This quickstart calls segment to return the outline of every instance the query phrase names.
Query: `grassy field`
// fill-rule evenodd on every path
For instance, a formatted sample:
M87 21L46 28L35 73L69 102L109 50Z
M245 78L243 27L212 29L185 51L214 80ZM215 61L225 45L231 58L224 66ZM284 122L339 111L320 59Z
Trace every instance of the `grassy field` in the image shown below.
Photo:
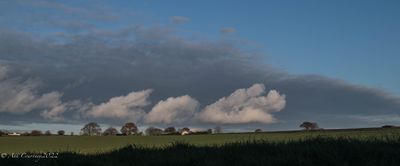
M219 146L227 143L253 141L256 140L266 140L270 142L286 142L291 140L294 141L309 138L314 138L318 136L322 136L331 138L346 137L362 140L368 138L389 139L394 135L400 135L400 128L391 128L387 129L377 128L375 129L363 129L341 130L331 130L307 132L308 131L276 132L252 133L222 134L197 135L177 136L31 136L9 137L11 136L0 137L0 153L42 152L72 152L88 154L102 153L114 150L134 144L148 148L149 147L164 147L170 145L174 142L184 142L196 146L215 145Z

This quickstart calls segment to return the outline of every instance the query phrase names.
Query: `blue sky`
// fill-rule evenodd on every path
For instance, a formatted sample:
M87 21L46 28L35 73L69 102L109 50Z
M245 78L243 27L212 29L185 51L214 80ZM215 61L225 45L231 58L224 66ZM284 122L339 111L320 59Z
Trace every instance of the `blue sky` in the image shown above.
M189 30L196 31L206 35L219 35L219 29L223 27L231 27L236 29L235 36L257 43L266 52L267 62L277 67L296 74L320 74L357 83L383 88L400 96L400 77L398 76L400 56L400 39L400 13L398 9L400 2L396 1L285 1L201 1L196 2L190 1L170 1L166 3L158 1L133 1L129 3L115 4L115 7L149 14L150 20L166 21L170 15L184 16L190 18L192 22L182 27Z
M291 73L300 74L320 74L357 83L385 89L400 96L400 79L398 75L400 58L400 21L399 1L284 1L262 1L171 1L167 3L159 1L133 1L110 4L111 7L128 11L133 11L147 16L150 22L162 22L167 24L170 16L182 16L190 18L190 22L180 27L191 31L195 31L208 36L219 36L219 28L228 27L236 29L234 36L256 43L265 52L266 62Z
M119 126L122 120L134 120L142 126L189 125L198 128L214 127L219 120L225 128L233 129L238 124L244 125L239 130L252 130L256 127L271 130L297 129L299 123L305 120L318 121L324 128L367 127L388 124L400 124L400 64L400 1L319 1L315 0L259 1L213 1L209 0L195 1L157 1L153 0L135 1L82 1L18 0L0 2L0 86L0 121L0 127L26 130L40 128L56 129L63 125L76 133L81 125L89 121L97 121L105 126ZM261 112L265 119L232 117L221 119L211 116L214 121L199 120L207 115L217 115L219 111L229 112L229 106L216 102L224 97L229 101L230 94L255 88L257 93L256 97L247 95L239 105L248 105L247 100L259 99L270 95L276 98L274 107L266 106L250 111L251 115ZM150 115L171 115L175 110L188 111L191 117L172 117L173 121ZM164 103L174 105L174 109L162 107ZM140 96L145 96L141 102L135 100ZM128 103L138 104L140 108L134 107ZM193 125L189 120L198 120ZM124 118L128 115L136 118ZM49 104L43 104L44 99ZM196 117L198 113L204 115ZM18 102L21 97L24 101Z

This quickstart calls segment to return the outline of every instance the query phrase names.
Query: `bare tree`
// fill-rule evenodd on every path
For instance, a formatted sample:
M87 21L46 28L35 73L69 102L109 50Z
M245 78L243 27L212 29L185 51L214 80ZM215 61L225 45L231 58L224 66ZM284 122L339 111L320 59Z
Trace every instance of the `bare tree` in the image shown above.
M222 128L220 126L216 126L214 129L214 133L222 133Z
M65 133L65 131L64 130L60 130L56 133L58 133L58 135L64 135Z
M106 129L103 133L103 135L107 135L105 136L110 135L117 135L118 134L118 130L112 127L110 127Z
M95 135L99 135L101 134L101 130L100 126L96 123L95 122L91 122L87 124L81 129L83 135L87 135L91 136Z
M126 123L123 127L122 125L121 132L122 134L129 135L136 134L138 133L138 129L135 123L131 122Z
M313 130L318 129L318 124L315 122L310 122L306 121L302 123L299 127L305 128L305 130Z
M164 130L162 130L158 128L152 127L148 127L150 128L147 128L145 132L146 132L147 135L161 135L163 131Z

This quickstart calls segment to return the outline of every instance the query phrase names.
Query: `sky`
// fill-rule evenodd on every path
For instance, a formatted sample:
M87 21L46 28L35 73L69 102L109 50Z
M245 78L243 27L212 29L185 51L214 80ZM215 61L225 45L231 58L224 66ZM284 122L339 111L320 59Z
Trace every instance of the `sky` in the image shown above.
M314 121L324 128L374 127L387 124L400 125L400 79L398 75L400 58L400 14L398 1L318 1L314 0L290 1L158 1L154 0L134 1L79 1L15 0L17 1L0 1L0 129L23 130L39 129L56 131L60 128L77 133L83 124L92 121L102 124L103 129L109 126L121 126L124 122L133 121L143 129L149 126L165 127L172 126L205 129L220 125L227 131L252 131L257 128L268 130L288 130L299 129L299 124L304 121Z

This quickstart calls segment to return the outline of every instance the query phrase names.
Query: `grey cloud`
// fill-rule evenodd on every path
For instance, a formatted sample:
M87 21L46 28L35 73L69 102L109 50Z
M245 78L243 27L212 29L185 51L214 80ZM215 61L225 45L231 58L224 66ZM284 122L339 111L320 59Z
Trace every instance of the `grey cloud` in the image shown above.
M231 27L224 27L226 28L221 28L220 31L220 33L224 34L228 34L233 33L237 30L236 29Z
M0 65L0 73L4 73L3 79L0 79L0 112L20 115L27 114L31 112L35 112L40 111L40 116L51 121L57 121L57 122L65 120L62 114L66 111L75 111L82 109L84 105L80 104L80 101L76 100L67 102L62 102L63 93L58 91L54 91L46 93L40 93L40 87L44 84L38 79L30 79L24 80L19 77L10 77L6 75L8 75L9 67L4 65Z
M63 94L59 92L54 91L47 93L39 94L38 89L40 85L40 81L32 79L21 80L21 78L15 77L7 78L7 67L3 65L0 69L0 73L3 73L3 77L0 81L0 112L6 112L14 114L22 114L30 112L34 110L41 110L45 111L48 109L54 109L59 106L62 102L60 100Z
M67 104L58 103L58 104L54 106L50 109L46 110L44 110L39 114L43 117L50 120L55 121L64 121L64 119L62 115L68 108L67 109Z
M3 80L7 75L8 70L7 66L0 64L0 80Z
M190 19L186 17L180 16L173 16L169 19L174 23L185 23L190 21Z
M45 20L44 19L43 24L50 24L48 25L57 28L61 28L71 32L88 31L93 30L95 26L88 22L79 21L69 20L63 20L51 21Z

